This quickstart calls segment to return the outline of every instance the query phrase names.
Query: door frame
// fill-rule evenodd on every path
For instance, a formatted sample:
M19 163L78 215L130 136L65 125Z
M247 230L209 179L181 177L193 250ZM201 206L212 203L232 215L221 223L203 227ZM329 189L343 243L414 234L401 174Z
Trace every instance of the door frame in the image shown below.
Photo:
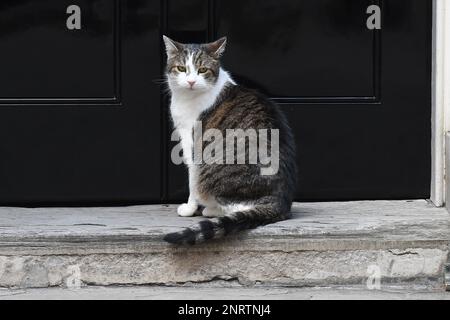
M450 159L446 159L446 148L445 137L450 128L450 23L450 3L446 0L433 0L433 23L432 60L432 150L431 181L430 200L437 206L443 206L446 202L446 186L450 181L446 174L446 164Z

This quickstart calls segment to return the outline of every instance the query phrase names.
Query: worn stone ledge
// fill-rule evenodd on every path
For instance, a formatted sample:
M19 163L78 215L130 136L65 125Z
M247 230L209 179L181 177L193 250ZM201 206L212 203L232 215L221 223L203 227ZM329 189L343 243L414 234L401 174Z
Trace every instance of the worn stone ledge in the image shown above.
M407 251L377 250L317 252L313 251L285 252L276 251L250 252L189 252L142 254L107 254L32 256L0 256L0 268L4 269L0 280L1 286L12 287L38 287L65 286L77 272L81 283L93 285L131 285L154 284L175 285L189 282L194 283L213 281L218 279L227 280L236 280L243 285L253 285L257 284L295 286L364 284L367 280L370 265L379 268L383 283L414 282L418 284L428 283L430 286L439 287L443 286L443 265L447 258L447 251L436 249L420 249L414 248Z
M202 245L191 247L170 247L164 243L152 243L153 239L143 240L132 237L120 241L108 240L102 241L98 239L94 241L76 242L53 242L43 241L38 243L34 242L0 242L0 256L15 256L19 255L34 256L61 255L79 255L106 254L153 254L157 253L168 254L191 252L225 252L238 254L240 252L265 252L263 251L286 253L293 252L312 251L316 252L370 250L402 250L406 251L411 248L426 249L439 249L445 252L448 248L448 241L444 240L431 241L407 240L386 241L382 240L377 241L371 240L352 240L339 238L331 240L299 239L273 239L258 242L247 239L229 239L227 243Z
M212 287L208 284L187 287L147 286L110 286L106 287L96 286L70 290L62 288L26 289L0 289L0 300L33 300L37 299L52 300L187 300L191 301L212 300L255 300L259 301L270 300L388 300L450 300L450 293L436 291L424 290L420 287L413 286L408 288L387 288L379 290L367 290L365 286L337 287L302 288L258 287L247 288L237 287Z
M37 287L66 286L76 279L81 285L132 285L153 284L174 285L208 282L217 280L236 281L241 285L313 286L364 284L376 267L384 284L417 284L440 289L444 289L444 267L447 260L450 229L450 217L444 209L437 208L425 201L368 201L363 202L300 204L294 205L294 218L242 234L232 239L188 248L175 248L161 241L162 235L198 221L199 217L185 219L177 217L173 206L147 206L120 208L64 208L38 209L0 208L0 286L26 288Z

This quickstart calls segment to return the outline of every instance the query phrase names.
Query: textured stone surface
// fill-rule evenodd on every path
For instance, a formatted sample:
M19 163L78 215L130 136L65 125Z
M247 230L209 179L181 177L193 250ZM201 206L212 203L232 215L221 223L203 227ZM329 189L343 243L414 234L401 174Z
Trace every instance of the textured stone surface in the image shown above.
M120 208L23 209L19 208L0 208L0 287L32 287L131 284L177 284L207 282L220 279L245 285L259 284L293 286L365 284L369 277L379 272L382 284L413 283L443 289L444 265L447 260L450 228L450 219L447 212L424 201L367 201L369 202L295 204L293 219L241 234L234 238L190 248L175 248L161 241L162 235L198 221L201 217L177 218L174 206L147 206Z
M254 285L260 283L271 285L302 286L311 285L352 284L364 284L370 275L369 266L379 267L382 283L390 283L404 281L414 281L421 283L436 281L442 283L442 272L447 252L439 249L412 249L406 254L398 255L386 250L334 251L325 252L307 251L299 251L287 252L273 251L224 252L208 251L144 254L110 254L38 256L0 257L3 273L0 279L1 286L14 287L33 287L66 286L71 280L74 270L78 270L77 279L85 284L96 285L131 284L179 284L189 282L206 282L218 279L235 280L244 285Z
M90 287L76 290L72 289L62 289L58 288L17 290L0 289L0 300L54 299L89 300L170 300L255 300L259 301L268 300L363 300L450 300L450 293L434 291L424 291L419 288L410 288L406 290L365 290L361 288L304 288L300 289L294 288L236 288L168 287L140 287Z

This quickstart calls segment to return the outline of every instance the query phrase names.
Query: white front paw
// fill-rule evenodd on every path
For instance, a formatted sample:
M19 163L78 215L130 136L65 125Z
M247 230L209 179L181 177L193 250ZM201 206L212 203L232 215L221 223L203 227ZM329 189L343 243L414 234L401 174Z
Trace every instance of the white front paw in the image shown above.
M186 203L181 205L180 205L177 210L178 215L184 217L189 217L194 216L198 208L198 206L193 204Z

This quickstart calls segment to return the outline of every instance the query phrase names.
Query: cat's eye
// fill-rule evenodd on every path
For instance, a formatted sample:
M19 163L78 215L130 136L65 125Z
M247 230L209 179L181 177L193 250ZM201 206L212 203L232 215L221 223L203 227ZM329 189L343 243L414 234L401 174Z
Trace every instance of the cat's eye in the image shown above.
M206 73L208 70L209 69L205 67L201 67L198 69L198 73L201 74Z
M182 66L177 66L177 70L180 72L184 72L182 73L186 72L186 67Z

